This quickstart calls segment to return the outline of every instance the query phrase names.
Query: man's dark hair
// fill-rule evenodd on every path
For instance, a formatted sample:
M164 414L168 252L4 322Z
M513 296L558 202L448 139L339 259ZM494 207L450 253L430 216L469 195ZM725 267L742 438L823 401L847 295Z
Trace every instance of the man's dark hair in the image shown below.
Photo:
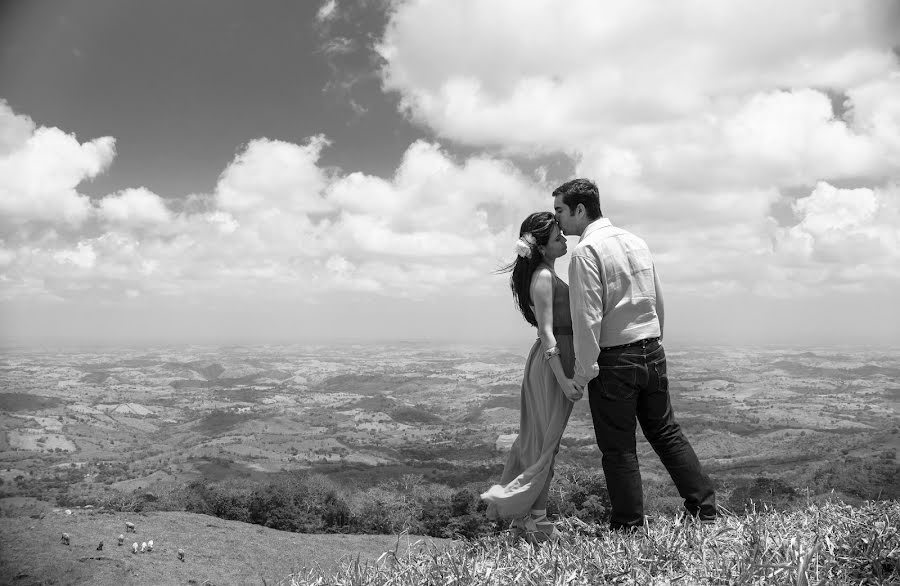
M594 220L602 216L599 197L599 192L595 183L588 179L583 178L579 178L568 181L556 188L552 194L554 198L561 194L563 203L569 207L570 213L573 213L578 204L584 205L587 216L590 220Z

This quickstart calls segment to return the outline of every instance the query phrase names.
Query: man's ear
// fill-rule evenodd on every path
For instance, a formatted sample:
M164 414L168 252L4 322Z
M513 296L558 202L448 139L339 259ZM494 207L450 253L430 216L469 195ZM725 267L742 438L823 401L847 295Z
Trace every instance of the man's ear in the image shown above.
M585 204L579 203L576 206L575 211L575 215L577 216L581 215L582 216L586 214L586 209L584 205Z

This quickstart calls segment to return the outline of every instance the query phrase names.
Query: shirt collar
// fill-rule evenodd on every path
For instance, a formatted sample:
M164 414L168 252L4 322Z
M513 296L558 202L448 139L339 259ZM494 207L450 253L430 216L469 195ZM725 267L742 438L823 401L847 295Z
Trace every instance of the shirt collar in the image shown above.
M583 240L587 236L591 233L599 229L611 226L611 222L608 218L600 217L592 222L586 227L582 233L579 241Z

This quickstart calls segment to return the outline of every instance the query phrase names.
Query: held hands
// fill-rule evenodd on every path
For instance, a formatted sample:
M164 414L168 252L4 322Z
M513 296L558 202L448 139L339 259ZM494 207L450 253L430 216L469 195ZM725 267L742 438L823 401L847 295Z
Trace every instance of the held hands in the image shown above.
M583 397L583 389L576 384L573 379L567 379L561 385L563 392L570 401L576 402Z

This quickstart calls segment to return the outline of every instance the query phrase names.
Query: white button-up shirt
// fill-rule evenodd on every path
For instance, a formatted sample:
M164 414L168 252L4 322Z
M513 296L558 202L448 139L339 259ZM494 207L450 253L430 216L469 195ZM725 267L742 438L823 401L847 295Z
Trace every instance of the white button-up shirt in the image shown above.
M662 296L659 290L659 283L649 249L644 241L631 233L613 226L609 220L601 217L587 226L573 251L569 268L569 291L573 328L575 359L574 381L582 387L599 374L597 359L601 348L621 345L661 335Z

